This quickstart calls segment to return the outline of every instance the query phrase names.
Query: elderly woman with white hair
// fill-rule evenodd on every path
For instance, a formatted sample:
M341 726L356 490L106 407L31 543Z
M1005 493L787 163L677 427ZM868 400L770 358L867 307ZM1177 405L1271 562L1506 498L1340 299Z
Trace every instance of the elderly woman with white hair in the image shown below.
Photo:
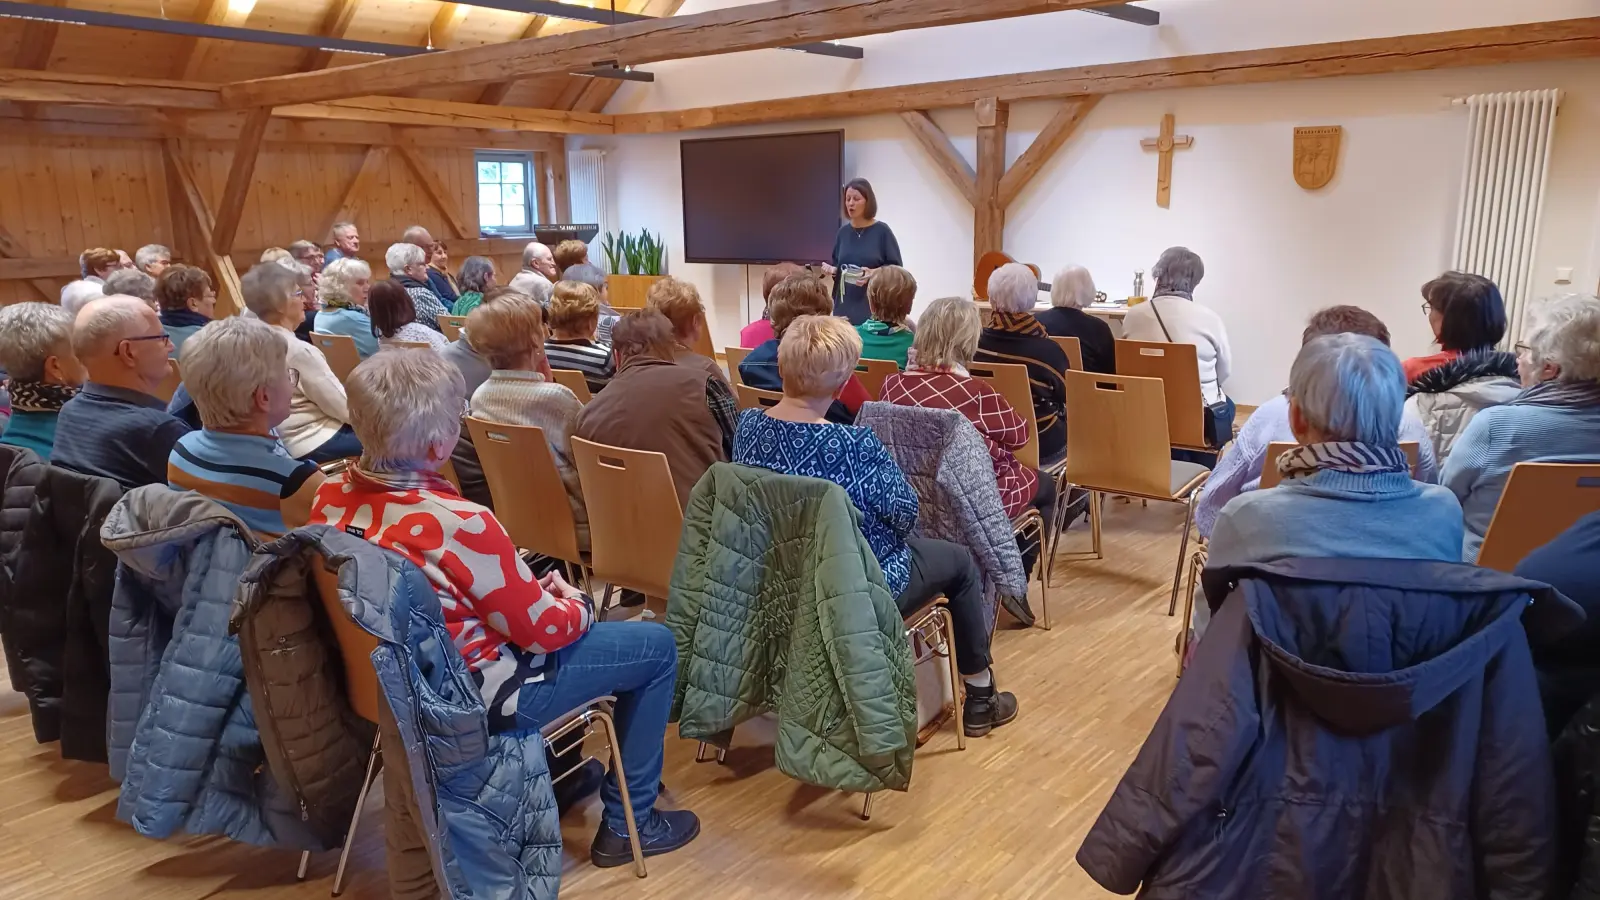
M352 337L360 358L364 359L378 352L379 343L372 324L368 303L372 280L371 268L367 263L356 257L340 257L326 265L318 279L317 296L321 309L315 314L314 331L318 333Z
M49 459L54 443L57 419L63 405L75 395L88 375L72 349L73 315L52 303L23 302L0 308L0 367L7 375L6 386L10 394L12 414L0 435L0 443L29 449L45 459Z
M1050 468L1065 459L1067 437L1066 400L1064 374L1070 367L1065 353L1049 336L1045 328L1032 313L1038 294L1038 280L1031 269L1019 263L1010 263L995 270L988 280L987 291L992 310L988 325L982 332L974 361L993 364L1022 364L1027 367L1038 434L1041 467Z
M1195 302L1193 292L1206 273L1200 256L1185 247L1173 247L1164 251L1150 272L1156 284L1150 300L1130 308L1123 322L1123 337L1129 340L1151 342L1187 343L1195 345L1208 440L1212 447L1221 448L1231 437L1236 406L1221 387L1231 371L1231 350L1222 318L1214 311ZM1181 450L1173 452L1173 460L1196 462L1209 467L1215 464L1217 454Z
M1081 349L1083 365L1086 371L1115 374L1114 336L1108 323L1082 310L1095 300L1095 284L1087 268L1070 264L1057 272L1052 281L1050 291L1052 308L1035 315L1051 337L1077 337Z
M448 314L448 309L430 284L427 263L428 254L422 247L409 243L398 243L390 246L385 255L385 261L390 271L391 277L403 287L413 302L416 322L435 331L442 331L437 316Z
M658 622L595 622L592 601L554 572L536 579L493 511L463 499L439 471L457 444L466 393L455 367L432 352L385 352L360 363L350 377L349 406L355 429L366 449L357 465L323 486L315 500L312 521L342 530L358 527L365 540L401 556L422 569L437 593L447 629L487 707L489 732L537 729L598 695L616 695L616 724L631 807L646 855L666 853L684 846L698 834L699 821L691 811L656 811L663 759L663 743L675 687L677 656L672 632ZM590 852L594 864L607 868L632 862L620 787L612 775L601 786L603 817Z
M1535 311L1533 328L1516 348L1523 391L1511 402L1479 412L1458 437L1441 476L1441 483L1459 498L1467 522L1462 559L1475 561L1509 474L1516 463L1542 459L1568 461L1600 462L1600 300L1591 295L1568 295L1549 301Z

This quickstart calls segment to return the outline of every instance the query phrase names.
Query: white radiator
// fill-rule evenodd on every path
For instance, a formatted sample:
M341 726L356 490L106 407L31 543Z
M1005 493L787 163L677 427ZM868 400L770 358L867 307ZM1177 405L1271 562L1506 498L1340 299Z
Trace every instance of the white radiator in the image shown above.
M1533 268L1561 91L1545 90L1474 95L1465 99L1470 118L1467 154L1460 198L1453 268L1492 279L1500 288L1506 301L1509 326L1504 346L1509 346L1520 338L1533 280Z
M598 224L602 235L612 228L606 203L605 154L603 150L585 149L569 153L569 182L571 198L572 223Z

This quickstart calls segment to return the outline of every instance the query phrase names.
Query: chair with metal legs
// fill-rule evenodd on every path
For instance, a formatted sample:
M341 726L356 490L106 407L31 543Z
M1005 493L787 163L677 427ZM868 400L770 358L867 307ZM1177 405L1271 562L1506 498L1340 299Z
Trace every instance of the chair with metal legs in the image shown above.
M554 719L539 730L552 757L560 756L554 744L561 738L597 723L601 726L607 741L612 773L617 780L637 877L642 878L648 876L636 819L632 810L620 744L611 710L616 702L616 697L607 695L590 700L582 706ZM583 759L571 768L559 774L551 773L552 785L582 769L587 762L597 758L586 753Z
M1052 523L1047 523L1042 514L1037 508L1030 507L1012 521L1013 538L1018 537L1032 530L1040 545L1039 556L1034 565L1041 591L1039 620L1044 630L1050 630L1047 570L1049 566L1049 556L1053 554ZM1056 515L1054 524L1059 526L1060 518ZM1041 472L1040 477L1050 477ZM1058 497L1058 505L1062 504Z
M1180 620L1178 636L1176 643L1177 661L1177 676L1181 677L1186 665L1187 652L1193 637L1191 626L1196 593L1199 587L1200 575L1208 560L1208 549L1204 538L1197 538L1199 544L1189 556L1188 577L1183 614Z
M543 429L536 426L506 425L469 416L464 419L494 503L495 515L519 550L530 551L565 563L570 583L592 595L594 591L589 579L588 554L580 549L575 521L568 495Z

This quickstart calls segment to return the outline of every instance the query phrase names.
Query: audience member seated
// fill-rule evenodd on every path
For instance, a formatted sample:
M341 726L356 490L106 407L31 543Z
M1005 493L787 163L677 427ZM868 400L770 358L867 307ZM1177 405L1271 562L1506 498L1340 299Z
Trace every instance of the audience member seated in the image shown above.
M1414 382L1425 373L1470 351L1492 349L1504 336L1507 326L1507 317L1501 292L1493 282L1481 276L1458 272L1448 272L1422 286L1423 308L1441 352L1405 360L1404 365L1408 383Z
M403 232L402 241L417 247L422 253L422 269L413 275L421 284L428 287L439 306L439 312L425 311L419 303L417 314L419 320L431 322L440 314L445 314L458 297L458 292L446 272L431 265L438 244L424 226L412 225Z
M1458 438L1443 469L1441 483L1457 496L1465 516L1466 534L1462 559L1475 562L1505 484L1515 463L1539 460L1592 462L1600 459L1600 301L1591 295L1570 295L1546 302L1533 310L1533 327L1516 347L1523 390L1513 401L1485 410L1474 418Z
M612 307L609 301L607 275L596 266L584 262L563 270L561 280L586 284L595 290L599 305L599 318L596 329L596 338L599 342L610 345L610 329L619 317L618 311Z
M1482 410L1512 401L1522 390L1516 354L1488 347L1469 351L1426 371L1410 384L1407 408L1408 417L1417 417L1424 426L1441 465L1447 460L1456 440L1475 416Z
M312 268L297 261L286 251L284 255L273 262L294 274L296 280L293 292L294 299L301 304L302 312L301 320L294 330L296 338L309 343L316 313L320 310L317 295L317 278Z
M579 547L586 552L589 547L588 516L570 442L582 405L570 389L552 381L544 355L545 333L542 308L530 298L510 291L489 304L481 306L470 316L476 351L486 358L494 371L472 393L468 410L473 417L496 423L539 427L543 432L557 470L564 484L576 527Z
M882 401L901 405L955 410L963 414L975 427L987 446L1006 515L1014 519L1030 506L1037 507L1049 523L1053 521L1056 490L1053 479L1023 465L1013 454L1025 445L1033 424L1013 409L1005 397L985 381L971 377L966 368L977 350L982 328L978 307L970 300L952 297L935 300L921 316L913 346L915 361L904 373L892 375L884 382ZM1034 618L1026 598L1001 597L1007 608L1019 621L1030 624ZM1024 572L1031 572L1040 552L1037 539L1021 542ZM882 269L869 285L869 303L873 286L884 273Z
M783 473L830 480L843 486L862 516L861 526L902 613L916 610L939 595L947 598L954 624L957 662L966 688L964 714L966 735L977 737L1014 720L1018 709L1014 695L997 691L991 671L990 636L985 620L981 573L966 547L949 542L911 537L918 518L918 496L875 434L868 428L830 422L825 414L859 361L860 337L848 321L823 314L778 322L784 400L772 408L743 410L738 420L733 462Z
M769 317L769 300L774 288L791 275L805 271L797 264L785 262L767 268L763 275L762 287L763 307L761 317L745 326L740 332L740 348L752 349L766 342L774 339L775 335Z
M430 248L423 248L429 252L429 273L430 284L439 281L443 282L436 291L447 304L453 307L454 303L459 300L461 290L458 282L448 269L449 259L447 245L442 241L435 241ZM448 295L443 292L442 288L448 288Z
M1021 364L1027 367L1038 435L1041 466L1054 467L1065 458L1067 433L1066 400L1064 374L1069 368L1065 352L1049 338L1044 328L1032 314L1038 292L1038 278L1024 264L1010 263L995 270L988 280L987 291L992 310L988 324L982 331L973 362L994 364Z
M466 316L481 303L485 292L497 286L497 271L495 263L491 258L482 256L470 256L462 264L459 280L462 292L450 310L451 315Z
M80 310L92 300L105 296L103 289L103 282L84 280L70 282L62 288L59 299L59 303L62 308L75 317Z
M322 463L361 455L361 446L350 424L344 387L329 366L321 348L296 338L294 331L304 318L303 306L297 294L297 274L282 266L271 263L254 266L241 280L241 289L247 308L265 323L279 329L287 347L287 365L292 372L293 393L288 416L276 427L286 449L292 457Z
M458 338L439 353L454 365L462 375L469 397L490 375L492 367L487 357L475 347L469 337L471 317L469 313L467 322ZM506 296L528 296L508 287L491 287L483 296L478 306L486 306ZM542 316L547 315L544 304L540 304Z
M1172 247L1163 253L1151 270L1155 285L1151 299L1130 308L1123 322L1123 337L1128 340L1193 344L1196 349L1207 437L1214 439L1211 446L1219 449L1231 438L1236 406L1221 388L1231 372L1231 350L1221 317L1214 311L1194 301L1193 292L1204 276L1204 264L1198 255L1183 247ZM1216 463L1216 453L1176 450L1171 457L1175 460L1193 462L1210 467Z
M525 246L522 256L522 268L513 278L509 284L511 288L541 301L541 305L548 306L550 290L557 281L561 280L559 270L554 262L551 249L541 242L533 241ZM543 300L534 286L541 282L544 286Z
M671 322L659 311L631 310L620 319L613 332L617 372L606 391L596 397L578 414L575 435L586 440L636 450L659 452L666 456L680 505L686 509L690 492L713 462L726 461L731 454L737 407L731 389L720 375L713 375L696 366L674 365L674 357L680 353Z
M416 322L414 305L407 289L393 279L373 284L369 292L368 310L381 348L394 346L398 342L416 342L425 343L435 350L443 350L450 343L443 335Z
M331 229L334 245L327 250L324 256L324 267L339 259L357 259L360 248L361 240L357 226L353 223L347 222L338 222Z
M646 309L661 313L671 324L674 335L673 361L702 371L719 379L727 380L721 368L712 358L700 354L691 348L702 338L706 326L705 309L697 290L691 283L666 276L650 286L647 295Z
M168 404L154 395L170 372L170 341L154 309L138 298L115 296L92 301L80 311L73 325L72 351L86 369L88 379L80 391L60 408L50 462L79 473L114 479L126 490L145 485L166 483L166 463L175 442L190 429L165 411Z
M908 352L912 345L914 334L908 323L917 288L916 281L909 271L897 265L885 265L876 270L866 290L870 318L856 327L863 341L862 358L889 360L895 362L899 368L906 369Z
M545 352L551 368L581 371L592 394L598 394L608 383L615 371L609 344L596 339L597 326L601 316L601 306L597 293L590 285L564 280L555 286L548 311L549 335L545 344Z
M789 324L803 316L830 316L833 310L833 302L823 281L802 270L785 279L772 290L768 306L769 317L775 336L752 350L740 365L739 370L743 384L757 389L780 392L784 389L779 357L780 341ZM828 409L827 420L840 424L852 424L862 404L870 401L871 397L853 372L843 385L837 397Z
M187 344L181 358L185 382L204 427L181 436L174 447L167 466L167 483L174 489L196 491L228 508L262 539L268 540L308 523L312 499L324 479L315 462L293 459L273 431L288 415L295 384L282 337L267 323L231 316L200 329Z
M372 283L370 266L359 258L341 257L326 265L318 280L317 296L321 309L315 314L313 331L324 334L349 336L353 339L359 358L364 359L376 353L379 347L368 306Z
M420 247L410 243L398 243L390 246L384 257L392 278L405 289L413 303L415 321L430 329L438 330L437 317L442 314L447 314L448 309L428 281L427 253Z
M560 241L552 250L553 262L564 279L566 270L575 266L589 264L588 247L585 242L574 239Z
M312 521L345 530L359 521L366 540L403 556L421 568L437 591L446 623L488 707L490 731L532 730L600 695L616 695L615 718L629 794L645 854L656 855L683 847L698 834L699 822L692 812L655 810L663 764L663 745L674 689L678 654L670 631L655 622L594 622L592 601L553 572L536 580L492 512L462 499L437 472L457 440L464 393L455 368L432 353L380 353L357 367L350 381L350 408L357 433L368 450L359 464L323 486L316 499ZM605 812L590 853L597 867L621 866L632 861L618 783L608 775L601 792ZM423 541L416 538L419 521L430 523Z
M213 319L217 298L210 276L202 269L193 266L178 264L166 267L157 281L155 290L160 319L173 343L172 357L177 358L185 341Z
M133 268L122 268L108 276L103 286L103 291L109 296L113 295L134 296L144 301L154 309L157 309L156 290L156 280L143 272Z
M134 260L136 269L158 280L165 270L173 264L171 250L163 245L155 244L148 244L135 251Z
M1050 336L1078 338L1085 371L1115 374L1115 341L1109 323L1083 310L1095 300L1095 285L1089 270L1079 265L1068 265L1057 272L1051 283L1051 308L1035 315Z
M1584 517L1553 541L1527 555L1516 568L1515 574L1553 587L1580 606L1587 615L1582 625L1550 642L1530 632L1535 667L1539 671L1540 689L1548 731L1552 737L1560 733L1575 713L1600 692L1600 511Z
M105 248L91 248L83 252L79 257L81 275L83 280L102 285L109 275L120 269L120 258L116 250Z
M297 263L310 269L313 275L319 276L326 266L326 262L321 248L312 241L302 239L292 242L287 248L291 258Z
M9 420L0 425L0 443L26 448L47 460L51 457L59 415L65 403L76 394L88 375L73 351L73 317L58 306L46 303L24 302L0 308L0 368L6 372L11 411Z
M1288 398L1280 392L1264 403L1251 415L1220 459L1204 487L1196 509L1195 524L1201 536L1209 539L1218 516L1233 497L1258 489L1263 466L1271 462L1265 459L1269 444L1296 441L1290 421ZM1345 333L1367 335L1388 347L1391 335L1383 322L1366 310L1353 306L1333 306L1314 313L1302 334L1302 346L1322 336ZM1417 441L1419 454L1416 479L1433 484L1438 479L1438 465L1428 433L1408 403L1402 416L1399 428L1399 441Z

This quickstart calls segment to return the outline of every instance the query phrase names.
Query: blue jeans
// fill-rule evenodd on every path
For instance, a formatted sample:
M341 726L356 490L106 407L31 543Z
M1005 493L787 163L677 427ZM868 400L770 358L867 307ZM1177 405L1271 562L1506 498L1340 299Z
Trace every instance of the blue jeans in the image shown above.
M351 426L346 423L323 444L301 457L302 460L308 460L321 464L348 457L358 457L362 455L363 449Z
M517 719L519 728L535 730L597 696L616 695L615 721L633 814L641 829L648 824L658 793L664 757L663 743L674 693L677 664L676 640L666 626L651 622L598 622L576 642L552 654L544 681L524 684L519 691ZM618 834L626 834L626 822L614 773L608 775L601 791L605 824Z

